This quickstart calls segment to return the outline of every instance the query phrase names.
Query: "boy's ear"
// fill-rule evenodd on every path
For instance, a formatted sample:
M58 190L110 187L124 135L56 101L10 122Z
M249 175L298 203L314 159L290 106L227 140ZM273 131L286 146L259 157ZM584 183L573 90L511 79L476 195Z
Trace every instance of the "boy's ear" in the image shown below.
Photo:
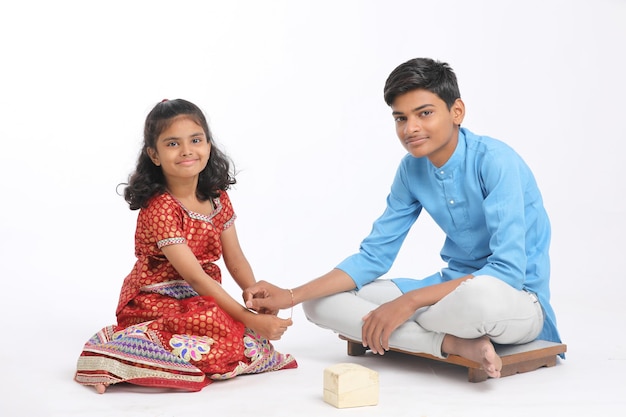
M158 153L152 148L147 148L147 151L148 155L152 161L156 166L160 166L160 161L158 155Z
M453 119L455 124L460 126L464 118L465 114L465 106L463 101L459 98L457 98L453 104L451 108L452 116L453 114Z

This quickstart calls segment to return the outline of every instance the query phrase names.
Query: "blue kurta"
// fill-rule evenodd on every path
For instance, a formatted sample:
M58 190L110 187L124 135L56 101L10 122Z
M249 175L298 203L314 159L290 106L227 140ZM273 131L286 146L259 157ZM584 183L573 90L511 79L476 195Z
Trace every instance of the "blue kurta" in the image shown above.
M500 279L517 289L529 291L536 294L545 312L545 323L539 339L560 342L554 312L550 304L549 278L550 274L549 249L551 231L549 219L543 205L542 197L530 168L512 148L498 140L475 134L461 127L456 149L448 161L441 167L436 167L426 158L416 158L409 154L402 159L391 187L384 213L374 223L371 233L362 241L359 252L347 258L336 267L351 276L358 288L377 279L390 269L408 232L424 208L447 235L440 257L449 265L441 271L423 279L398 278L393 280L403 293L470 274L492 276Z

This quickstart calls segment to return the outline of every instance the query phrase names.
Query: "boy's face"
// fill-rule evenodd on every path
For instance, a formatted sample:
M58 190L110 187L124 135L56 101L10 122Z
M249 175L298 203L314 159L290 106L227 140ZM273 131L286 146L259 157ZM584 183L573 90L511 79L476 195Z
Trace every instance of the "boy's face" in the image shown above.
M415 157L427 157L435 166L440 167L446 163L456 148L459 128L464 116L464 103L458 98L449 110L446 103L434 93L421 89L416 89L403 94L396 97L391 106L396 128L396 132L404 148Z

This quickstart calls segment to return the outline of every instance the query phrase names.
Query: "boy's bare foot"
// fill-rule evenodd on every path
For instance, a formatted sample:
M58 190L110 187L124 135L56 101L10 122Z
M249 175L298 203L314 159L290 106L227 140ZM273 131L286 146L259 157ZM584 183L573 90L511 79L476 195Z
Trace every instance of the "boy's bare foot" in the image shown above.
M95 388L98 393L99 394L103 394L106 390L106 385L102 384L97 384L96 386L95 384Z
M497 354L493 345L487 335L477 339L464 339L449 335L445 335L442 347L442 351L448 354L454 354L476 362L482 365L482 368L490 378L498 378L501 376L502 360Z

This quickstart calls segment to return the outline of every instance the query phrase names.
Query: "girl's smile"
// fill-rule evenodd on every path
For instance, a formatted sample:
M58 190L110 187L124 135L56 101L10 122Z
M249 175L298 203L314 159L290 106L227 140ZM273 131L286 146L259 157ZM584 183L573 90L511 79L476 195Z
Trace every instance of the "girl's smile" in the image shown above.
M211 145L202 127L189 117L185 115L176 117L167 129L160 134L156 141L156 149L149 148L149 154L154 164L161 167L168 183L174 180L190 179L195 181L202 170L206 167L210 155Z
M187 166L191 166L196 163L200 159L188 159L178 162L179 165Z

